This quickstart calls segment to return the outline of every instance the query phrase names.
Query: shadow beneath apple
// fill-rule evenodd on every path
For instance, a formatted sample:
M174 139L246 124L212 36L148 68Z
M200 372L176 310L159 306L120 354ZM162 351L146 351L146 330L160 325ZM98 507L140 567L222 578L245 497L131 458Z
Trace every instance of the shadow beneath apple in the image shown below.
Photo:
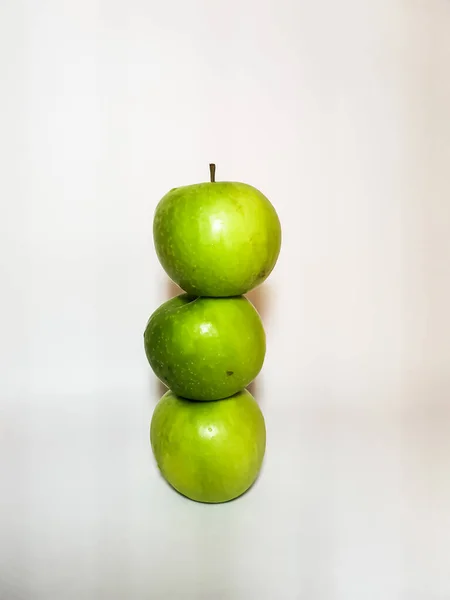
M157 378L156 377L157 395L156 402L158 402L163 395L168 391L168 388Z
M247 299L252 302L259 314L263 322L265 317L269 313L270 301L270 290L269 286L263 284L246 294ZM253 395L260 405L262 404L263 394L263 377L262 372L254 381L247 386L248 391Z
M165 294L165 300L163 301L166 301L180 294L184 293L184 292L178 285L168 278L166 279Z

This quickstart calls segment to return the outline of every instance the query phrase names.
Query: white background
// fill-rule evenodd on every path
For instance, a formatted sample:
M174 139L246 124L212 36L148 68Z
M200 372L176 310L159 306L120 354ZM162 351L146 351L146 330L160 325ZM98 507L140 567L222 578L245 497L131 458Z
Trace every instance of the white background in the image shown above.
M448 600L450 596L450 50L450 2L446 0L21 0L2 0L0 12L0 598L40 600L179 600ZM261 189L276 206L284 229L283 248L275 272L253 298L263 316L269 338L266 362L254 390L267 419L268 447L263 472L254 489L237 501L221 506L196 505L173 492L158 475L149 449L148 424L160 391L143 353L142 334L149 314L174 292L156 259L150 234L154 205L169 188L206 179L210 161L217 162L217 178L245 181Z

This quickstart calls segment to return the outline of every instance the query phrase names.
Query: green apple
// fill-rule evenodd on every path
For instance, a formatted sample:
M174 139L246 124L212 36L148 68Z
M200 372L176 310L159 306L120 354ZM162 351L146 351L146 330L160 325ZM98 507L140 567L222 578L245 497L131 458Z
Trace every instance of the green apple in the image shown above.
M153 234L156 252L161 264L170 278L188 293L199 296L222 297L242 295L262 283L272 271L279 256L281 241L280 221L272 204L261 192L248 184L236 182L206 182L172 189L159 201L154 215Z
M226 502L241 495L253 484L260 470L265 451L266 435L264 417L256 401L249 392L243 390L232 397L212 402L195 402L181 398L169 391L162 397L154 411L150 428L150 441L157 464L163 476L177 491L195 501L211 503Z
M266 337L260 317L253 305L243 296L228 298L206 298L182 294L162 304L152 315L147 324L144 335L144 345L147 358L156 376L175 393L186 398L198 400L215 400L228 397L247 386L259 373L263 365L266 349Z

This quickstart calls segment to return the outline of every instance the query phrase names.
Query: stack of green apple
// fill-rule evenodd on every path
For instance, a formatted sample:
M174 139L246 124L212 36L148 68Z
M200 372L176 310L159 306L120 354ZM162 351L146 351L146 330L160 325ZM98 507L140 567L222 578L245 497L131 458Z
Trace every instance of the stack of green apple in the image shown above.
M173 488L192 500L211 503L225 502L241 495L255 482L261 467L266 447L266 430L263 414L253 396L245 389L261 371L266 353L266 336L260 316L245 294L263 282L273 270L280 252L281 230L279 219L273 205L261 192L248 184L233 182L215 182L215 165L210 165L212 181L172 189L159 202L154 215L153 234L156 253L166 274L186 292L163 303L148 320L144 335L145 352L153 372L169 389L156 406L150 426L151 446L160 472Z

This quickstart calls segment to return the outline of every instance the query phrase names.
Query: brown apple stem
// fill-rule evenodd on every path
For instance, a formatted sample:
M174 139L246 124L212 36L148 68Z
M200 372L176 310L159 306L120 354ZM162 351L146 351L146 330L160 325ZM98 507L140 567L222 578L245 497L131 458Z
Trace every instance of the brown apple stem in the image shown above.
M211 164L209 165L210 171L210 179L211 183L214 183L215 181L215 174L216 166L215 164Z

